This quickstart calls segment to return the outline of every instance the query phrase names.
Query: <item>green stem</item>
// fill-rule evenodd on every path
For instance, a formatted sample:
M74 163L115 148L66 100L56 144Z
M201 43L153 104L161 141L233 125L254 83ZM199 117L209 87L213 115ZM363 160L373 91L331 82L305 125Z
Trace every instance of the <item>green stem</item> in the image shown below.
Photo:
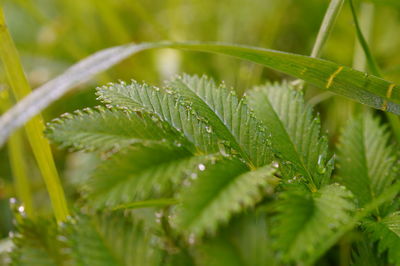
M332 30L336 20L344 3L344 0L331 0L322 22L315 42L310 56L315 58L319 57L326 42ZM305 82L299 79L291 83L301 89L304 87Z
M331 32L337 18L343 5L344 1L345 0L331 0L330 4L325 14L323 21L319 30L319 32L311 54L311 57L319 57L326 42Z
M371 52L367 41L364 37L360 24L359 24L357 16L354 5L352 0L349 0L349 4L351 9L356 30L357 37L362 48L364 52L368 67L372 74L379 77L382 77L380 69L376 62L374 57ZM392 113L384 112L387 118L395 136L398 143L400 143L400 121L399 117ZM368 12L369 18L365 19L371 22L374 15L373 9ZM371 31L372 23L369 29L365 30ZM369 10L365 8L361 10Z
M18 199L24 207L24 211L28 217L33 217L33 203L31 191L29 183L27 162L25 158L26 151L25 151L22 132L17 131L10 136L8 143L8 154L11 168L14 180L14 185L15 193ZM11 106L9 96L5 91L0 93L0 111L5 112Z
M63 189L61 185L48 140L44 138L43 134L44 126L42 118L39 114L30 120L25 126L26 133L33 152L46 185L57 221L65 221L68 215L68 210ZM17 50L14 44L5 22L5 18L1 6L0 8L0 55L5 68L7 78L14 95L17 100L20 100L30 93L31 93L31 89L23 70Z
M361 6L360 13L359 26L363 33L366 43L370 43L372 34L374 15L374 5L370 3L362 3ZM353 61L353 68L361 71L365 72L367 67L367 62L364 50L359 41L356 39Z
M17 131L9 138L8 145L8 153L10 160L11 169L14 177L14 184L17 197L24 207L24 211L28 217L32 218L34 216L33 207L33 203L29 181L28 174L28 169L24 154L23 136L21 131Z

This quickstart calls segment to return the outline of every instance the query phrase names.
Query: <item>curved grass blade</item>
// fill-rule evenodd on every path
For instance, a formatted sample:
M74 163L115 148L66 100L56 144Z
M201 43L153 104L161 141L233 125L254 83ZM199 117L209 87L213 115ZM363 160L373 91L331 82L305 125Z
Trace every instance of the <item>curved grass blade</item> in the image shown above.
M144 50L156 48L172 48L183 49L229 55L238 58L254 62L274 69L304 80L316 86L346 97L375 108L391 112L400 115L400 89L398 85L377 77L328 61L301 55L266 49L248 46L216 43L186 42L182 43L168 42L131 44L109 48L98 52L73 66L60 76L43 85L20 102L0 118L0 145L2 145L9 134L67 92L71 88L88 79L92 76L105 70L133 54Z

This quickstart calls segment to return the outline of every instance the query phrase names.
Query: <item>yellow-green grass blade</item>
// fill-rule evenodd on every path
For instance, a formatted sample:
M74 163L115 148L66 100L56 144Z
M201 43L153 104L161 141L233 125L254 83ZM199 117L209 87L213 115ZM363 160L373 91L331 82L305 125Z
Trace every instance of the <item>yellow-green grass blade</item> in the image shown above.
M73 87L98 73L107 69L133 54L145 50L157 48L172 48L206 52L227 55L254 62L304 80L318 87L372 107L400 115L400 86L373 75L370 75L330 61L301 55L254 47L241 45L215 43L189 42L179 43L171 42L133 44L114 47L103 50L81 61L69 69L63 74L40 87L0 118L0 146L8 135L16 128L38 113Z
M22 205L24 211L28 217L33 217L33 203L30 185L29 183L27 162L26 159L26 152L23 141L24 139L21 131L17 129L11 136L8 141L8 154L13 177L14 188L16 196ZM0 92L0 113L4 112L7 109L11 106L9 96L6 90Z
M43 133L44 128L43 121L40 115L36 115L29 121L25 124L25 130L30 144L40 170L46 184L47 188L52 204L57 221L64 221L68 215L68 210L63 190L60 183L59 178L48 141L44 138ZM18 53L6 26L4 15L0 6L0 54L5 70L9 84L13 91L14 97L18 100L20 100L31 93L31 89L23 70Z

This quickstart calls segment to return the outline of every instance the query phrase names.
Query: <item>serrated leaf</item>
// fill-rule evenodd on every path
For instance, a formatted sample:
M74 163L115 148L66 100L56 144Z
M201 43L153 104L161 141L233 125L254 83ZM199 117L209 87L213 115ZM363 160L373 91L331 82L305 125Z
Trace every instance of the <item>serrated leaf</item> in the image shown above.
M125 149L114 155L97 168L88 182L88 197L92 205L97 208L106 207L115 207L116 205L160 197L169 197L180 182L186 177L198 170L197 165L213 159L214 155L194 156L188 151L180 147L163 145L157 145L155 146L138 146Z
M107 266L112 265L131 266L154 265L160 265L161 261L161 254L155 245L156 243L149 232L143 230L141 223L134 222L131 217L122 215L119 213L112 214L103 214L100 216L89 217L81 215L74 224L69 227L67 237L70 243L73 256L77 265L84 266Z
M247 207L254 206L262 197L263 193L261 188L273 188L278 182L274 175L274 169L270 166L265 166L253 171L249 171L248 167L244 163L237 159L226 159L216 163L205 166L191 186L181 194L180 198L182 205L178 212L177 219L178 229L186 233L191 233L195 235L201 235L205 232L215 232L219 223L226 222L232 214L240 211Z
M362 239L362 241L358 241L353 245L355 246L352 252L352 266L382 266L386 265L383 259L377 255L375 250L373 247L373 243L367 239Z
M276 83L255 88L254 90L250 91L248 97L250 106L252 107L256 115L267 127L271 134L272 146L277 155L283 160L281 166L284 168L294 168L294 174L300 175L313 185L313 189L319 188L328 182L332 170L332 166L328 159L328 147L326 137L320 137L320 123L318 118L313 118L312 113L312 108L304 103L302 94L287 83L280 84ZM291 178L291 176L285 178Z
M211 153L219 150L216 136L209 131L209 126L204 119L200 119L193 113L191 109L182 105L177 101L176 96L172 91L164 88L160 88L138 83L134 81L130 84L121 83L104 86L97 89L97 93L102 101L111 105L126 108L132 111L138 111L145 112L156 115L163 121L168 123L175 131L184 135L187 140L195 145L199 152Z
M222 266L229 265L256 266L267 266L279 265L274 253L272 246L272 241L268 227L266 214L261 212L259 213L249 212L233 219L227 227L221 229L216 237L205 240L196 247L197 253L196 260L199 265L215 265ZM233 259L230 263L226 263L228 259ZM231 254L229 258L225 252Z
M217 238L212 241L210 241L200 246L197 257L197 265L204 266L224 266L228 265L233 266L242 266L244 265L238 253L238 251L233 244L221 238Z
M189 105L199 117L207 120L210 126L210 130L214 131L218 137L230 146L252 165L256 167L264 165L271 162L271 153L268 140L269 138L265 126L257 120L249 109L243 98L239 99L233 91L228 89L223 85L217 86L213 80L205 76L200 77L196 76L183 75L168 82L168 87L177 94L178 100L183 104Z
M58 229L56 223L52 220L45 220L41 218L34 222L24 218L17 226L18 231L13 238L14 246L13 250L10 256L12 260L11 265L20 266L51 266L68 265L69 258L68 254L64 253L62 249L66 247L66 244L59 241L58 234Z
M61 118L53 120L53 123L48 124L47 135L52 141L64 147L72 147L78 150L99 150L103 151L118 147L120 148L131 144L138 143L144 144L161 142L163 139L175 137L172 133L166 131L148 116L140 116L134 113L128 113L116 110L109 110L99 107L99 110L85 109L85 112L77 111L78 114L64 114Z
M338 162L339 160L339 168L338 175L341 183L345 185L356 196L360 206L363 206L382 193L385 189L391 185L396 174L394 148L388 145L390 135L387 130L387 127L381 125L379 119L373 117L370 113L360 115L350 121L346 127L340 139Z
M378 252L382 253L387 250L388 254L389 262L399 266L400 262L400 212L395 212L378 221L371 219L364 221L363 225L368 233L369 232L373 240L378 241Z
M309 260L318 249L320 244L326 239L335 234L336 230L347 223L351 218L351 213L354 209L354 205L351 199L352 195L347 189L337 184L333 184L322 187L318 192L312 193L307 190L298 188L298 185L282 193L280 201L277 208L278 212L273 230L274 234L277 238L276 247L279 250L284 252L284 259L288 261L294 261L298 262L302 261Z

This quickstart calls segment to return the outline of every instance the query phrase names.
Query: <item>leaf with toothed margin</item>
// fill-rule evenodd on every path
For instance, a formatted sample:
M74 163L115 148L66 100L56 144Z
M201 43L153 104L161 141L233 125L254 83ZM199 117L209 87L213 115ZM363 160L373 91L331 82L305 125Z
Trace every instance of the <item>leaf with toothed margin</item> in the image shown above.
M283 257L286 262L296 262L301 264L308 261L314 261L319 252L319 248L326 248L322 243L346 225L352 219L352 214L355 210L355 206L352 193L343 186L335 183L323 187L318 191L313 193L298 184L288 185L288 189L280 194L280 199L277 203L277 215L272 226L273 230L273 234L276 238L276 249L283 252Z
M106 212L96 215L89 216L83 215L76 216L74 223L67 224L66 228L69 232L65 235L70 245L70 251L74 259L74 265L87 266L146 266L161 265L163 254L159 247L161 240L149 230L145 230L145 225L130 215L119 212L106 213Z
M362 207L367 204L380 195L389 187L390 187L398 174L398 167L396 161L397 158L394 145L390 145L390 136L386 125L382 125L380 120L369 113L361 113L361 114L349 120L340 138L338 157L339 166L338 169L338 178L340 182L353 192L358 201L359 207ZM381 213L390 204L390 202L380 207Z
M235 92L227 88L222 84L218 86L215 84L214 80L205 76L200 77L195 75L191 76L185 74L174 79L167 83L167 87L177 95L177 99L184 105L189 105L193 110L197 116L207 120L212 129L219 138L227 143L247 161L251 165L254 167L262 166L272 161L272 156L267 129L262 123L255 118L253 113L248 107L245 99L237 97Z
M249 104L253 109L256 115L267 127L271 131L272 146L278 157L282 159L281 167L286 173L284 178L292 178L293 176L302 176L311 187L310 188L314 190L328 183L333 167L333 160L328 158L328 146L326 136L320 136L320 123L318 118L314 118L312 114L312 108L303 102L303 95L287 83L275 83L257 87L248 93Z
M135 143L149 144L161 142L168 139L180 140L179 136L165 129L156 121L145 114L139 114L132 112L124 112L120 110L111 110L101 107L97 107L97 110L87 108L83 111L75 111L75 115L67 113L49 123L46 132L47 136L54 142L64 147L71 147L78 150L98 150L103 151L118 147L123 147Z
M265 189L273 189L279 182L278 178L274 177L275 170L269 165L251 171L245 163L238 159L230 158L218 161L213 164L203 165L200 170L198 176L188 188L184 190L178 198L182 201L182 205L177 212L177 228L185 234L192 234L200 236L207 232L214 233L220 223L227 222L231 215L253 206L260 200L265 193Z
M195 156L190 152L182 147L163 144L165 145L137 146L126 148L113 155L96 169L86 185L87 189L87 196L90 205L98 209L106 207L112 208L118 205L138 201L166 197L171 197L175 191L179 188L184 179L196 174L198 164L205 163L216 159L219 155L205 155Z
M157 116L163 121L168 123L170 127L184 135L189 142L193 143L199 153L213 153L219 150L218 142L215 134L211 130L210 126L206 119L197 116L190 107L184 106L176 99L177 95L171 90L164 88L159 88L145 84L140 84L134 81L130 84L123 82L116 84L111 84L97 88L98 99L105 103L115 107L124 108L134 111L146 112Z
M369 234L373 240L378 241L378 252L381 254L387 251L388 253L389 262L395 265L400 265L400 211L397 211L379 220L378 221L372 218L368 219L363 222L363 226Z

